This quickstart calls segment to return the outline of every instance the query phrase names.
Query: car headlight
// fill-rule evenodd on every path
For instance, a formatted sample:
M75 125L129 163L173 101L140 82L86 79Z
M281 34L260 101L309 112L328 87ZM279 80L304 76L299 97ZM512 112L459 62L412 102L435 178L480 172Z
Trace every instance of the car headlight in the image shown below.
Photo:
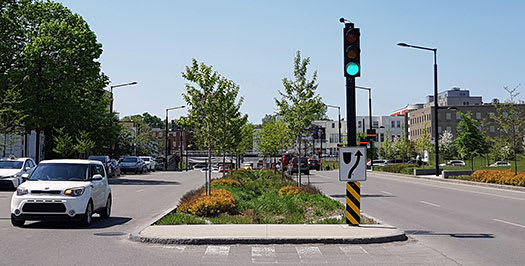
M20 196L25 195L29 193L29 190L25 188L21 187L18 187L16 191L17 195Z
M85 190L85 187L77 187L79 188L74 188L66 189L64 192L65 195L77 197L82 195Z

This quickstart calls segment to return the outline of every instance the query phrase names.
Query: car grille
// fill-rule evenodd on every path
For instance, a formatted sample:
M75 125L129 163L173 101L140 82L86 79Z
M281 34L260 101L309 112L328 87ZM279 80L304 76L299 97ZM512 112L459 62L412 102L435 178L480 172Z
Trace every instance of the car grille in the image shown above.
M62 203L25 203L22 209L25 212L65 212L66 208L64 204Z
M61 191L59 190L31 190L31 194L49 194L56 195L61 194Z

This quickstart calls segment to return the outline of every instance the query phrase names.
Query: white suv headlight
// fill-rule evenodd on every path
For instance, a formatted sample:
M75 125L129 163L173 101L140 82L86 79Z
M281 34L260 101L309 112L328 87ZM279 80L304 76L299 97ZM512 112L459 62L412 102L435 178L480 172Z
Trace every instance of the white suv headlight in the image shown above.
M74 188L66 189L64 192L65 195L77 197L82 195L85 190L85 187L76 187L78 188Z
M29 193L29 190L25 188L21 187L18 187L16 192L18 196L20 196L25 195Z

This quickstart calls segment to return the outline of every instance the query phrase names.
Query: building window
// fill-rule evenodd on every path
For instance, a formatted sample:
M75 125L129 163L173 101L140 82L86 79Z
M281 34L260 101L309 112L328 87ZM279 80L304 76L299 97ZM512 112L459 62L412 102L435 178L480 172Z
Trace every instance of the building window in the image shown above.
M335 128L335 123L332 123L332 128Z
M490 113L488 114L490 119L494 119L494 115L496 115L492 112L488 112Z
M361 121L358 121L358 128L361 128L361 123L362 125Z
M447 126L446 130L452 133L452 130L450 126Z
M441 133L442 131L442 127L438 127L438 133Z
M456 120L461 120L461 113L457 112L456 115Z
M395 121L391 121L391 128L394 128L395 126Z
M338 140L338 134L330 134L330 143L336 143L340 142Z
M401 126L401 122L399 121L397 121L397 128L400 128Z
M384 142L384 134L382 133L380 133L380 142Z
M373 121L373 128L378 128L379 126L379 122L377 121Z
M489 129L490 132L493 133L495 132L495 126L490 126Z
M480 120L481 118L481 113L477 112L476 115L476 119Z
M446 113L446 120L451 120L451 113Z

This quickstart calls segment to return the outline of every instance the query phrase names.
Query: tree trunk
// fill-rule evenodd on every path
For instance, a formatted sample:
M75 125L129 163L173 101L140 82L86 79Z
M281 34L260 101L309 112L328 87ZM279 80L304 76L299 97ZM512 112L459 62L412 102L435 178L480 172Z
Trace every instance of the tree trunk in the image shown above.
M298 156L298 186L301 186L302 182L301 177L302 179L301 172L301 145L302 139L301 135L299 135L299 139Z
M212 171L211 166L212 162L211 161L211 141L209 137L208 140L208 177L206 185L207 187L207 195L211 195L211 175Z
M226 176L225 175L225 164L226 154L224 149L223 152L223 160L222 171L223 169L222 173L222 177Z

